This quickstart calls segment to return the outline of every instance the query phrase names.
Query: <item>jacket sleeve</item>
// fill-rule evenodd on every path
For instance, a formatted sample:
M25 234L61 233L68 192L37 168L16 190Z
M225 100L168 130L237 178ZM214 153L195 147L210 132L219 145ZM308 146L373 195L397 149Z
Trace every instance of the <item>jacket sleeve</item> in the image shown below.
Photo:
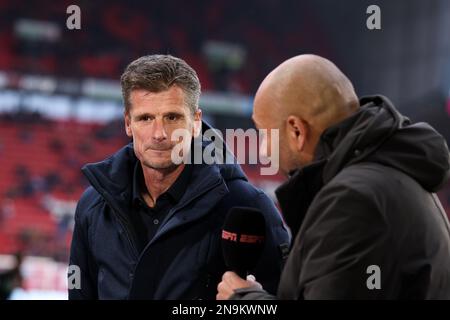
M383 213L389 209L384 207L387 203L378 193L373 191L369 183L356 179L326 187L319 192L308 213L311 222L304 221L308 227L302 232L301 249L294 253L300 255L301 271L288 276L294 284L301 283L304 290L300 295L305 299L382 299L389 298L387 293L383 289L388 282L392 273L389 269L395 259L392 253L394 249L389 242L388 224Z
M88 239L89 225L87 217L87 212L94 197L88 195L92 194L93 190L88 189L83 195L78 203L75 215L75 223L70 252L68 282L68 294L69 300L92 299L98 299L96 281L97 275L96 268L88 243L89 243Z
M264 250L258 263L254 271L254 275L257 280L269 294L276 294L280 277L285 261L287 257L290 244L290 236L278 210L275 206L273 201L265 194L262 192L258 194L256 207L257 206L264 214L266 221L266 238Z
M277 300L277 296L269 294L268 292L262 289L255 288L249 287L251 288L246 288L238 289L234 290L235 293L227 300Z

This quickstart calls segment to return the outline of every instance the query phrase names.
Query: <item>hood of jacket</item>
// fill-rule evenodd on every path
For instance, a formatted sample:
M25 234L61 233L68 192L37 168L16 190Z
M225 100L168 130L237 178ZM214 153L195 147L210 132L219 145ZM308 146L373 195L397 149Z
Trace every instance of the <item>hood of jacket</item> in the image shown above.
M417 181L427 191L434 192L440 189L449 178L450 168L449 151L445 139L430 126L425 123L413 123L406 117L400 114L386 97L378 95L361 98L360 103L361 107L355 114L334 126L327 129L322 135L316 151L315 160L326 160L322 175L324 184L329 181L345 167L360 162L374 162L400 170Z

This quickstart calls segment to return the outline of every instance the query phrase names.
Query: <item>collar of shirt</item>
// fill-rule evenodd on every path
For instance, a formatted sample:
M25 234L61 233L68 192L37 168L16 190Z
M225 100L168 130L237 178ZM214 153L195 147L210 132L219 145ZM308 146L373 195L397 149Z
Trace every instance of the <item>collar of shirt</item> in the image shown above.
M191 175L192 169L192 164L186 164L182 172L178 177L175 182L171 185L167 191L160 195L156 202L155 207L158 202L160 198L167 194L171 200L174 204L179 202L184 194L188 186ZM143 188L146 188L144 178L140 161L137 161L135 166L133 175L132 198L133 204L143 204L147 206L142 196L142 192Z

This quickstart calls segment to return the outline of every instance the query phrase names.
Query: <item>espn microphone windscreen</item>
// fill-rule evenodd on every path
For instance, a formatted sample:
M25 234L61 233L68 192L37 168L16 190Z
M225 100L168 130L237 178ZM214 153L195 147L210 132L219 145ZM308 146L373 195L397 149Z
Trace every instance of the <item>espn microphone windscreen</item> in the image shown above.
M240 276L245 279L248 273L252 271L257 264L263 250L266 236L265 231L265 218L261 211L253 208L245 207L233 207L229 211L223 226L222 235L222 246L224 259L227 266L231 270L235 272Z

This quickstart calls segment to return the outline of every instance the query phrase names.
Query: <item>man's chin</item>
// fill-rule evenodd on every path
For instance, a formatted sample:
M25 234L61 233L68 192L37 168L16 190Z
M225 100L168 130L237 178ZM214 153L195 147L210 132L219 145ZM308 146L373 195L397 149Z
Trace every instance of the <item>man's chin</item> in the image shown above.
M159 170L169 169L177 167L176 163L175 165L171 160L168 160L164 161L145 161L143 162L144 166L145 166L152 169Z

